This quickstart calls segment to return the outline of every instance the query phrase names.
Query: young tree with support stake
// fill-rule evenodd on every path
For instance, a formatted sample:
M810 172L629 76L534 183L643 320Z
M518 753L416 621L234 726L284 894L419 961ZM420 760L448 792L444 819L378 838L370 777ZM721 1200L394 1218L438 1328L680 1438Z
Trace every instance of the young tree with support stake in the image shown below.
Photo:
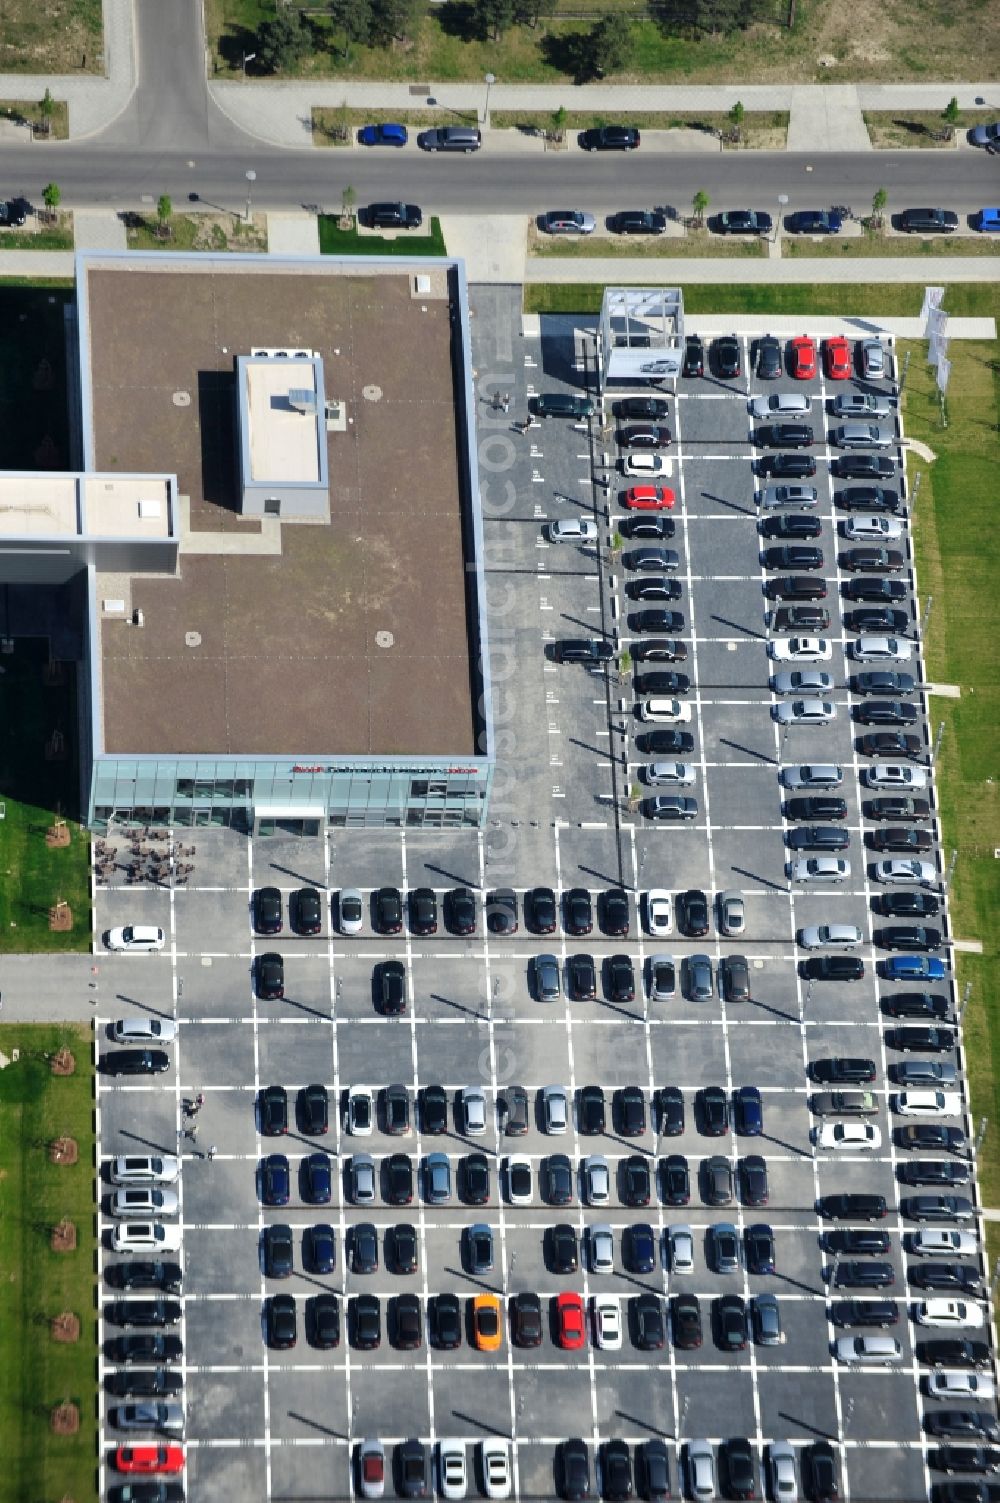
M55 182L49 182L43 190L43 200L45 204L49 221L55 222L56 212L61 201L61 190Z

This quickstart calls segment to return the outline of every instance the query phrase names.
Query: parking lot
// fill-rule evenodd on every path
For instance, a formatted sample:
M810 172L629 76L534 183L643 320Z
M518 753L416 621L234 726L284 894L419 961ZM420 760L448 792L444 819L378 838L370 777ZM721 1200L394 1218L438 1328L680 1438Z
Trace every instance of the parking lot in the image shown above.
M476 1445L491 1436L510 1440L514 1493L525 1500L556 1495L555 1448L571 1435L588 1443L594 1492L602 1443L666 1441L675 1496L689 1441L750 1440L762 1484L772 1442L792 1442L801 1472L815 1442L832 1441L844 1498L919 1500L940 1480L922 1421L941 1403L924 1395L910 1304L931 1294L907 1287L905 1242L919 1227L901 1213L900 1164L916 1156L895 1143L904 1118L888 1110L895 1053L884 998L923 985L883 980L878 902L892 888L874 879L882 853L869 849L859 736L881 729L853 721L852 675L897 664L857 662L843 597L841 481L831 478L828 401L839 392L875 389L858 380L757 381L744 339L741 377L682 379L665 391L675 532L686 660L670 666L689 674L693 746L695 819L661 824L644 816L644 763L630 675L554 661L553 643L619 631L629 648L628 539L614 547L626 485L613 432L551 420L516 434L531 394L586 386L594 343L571 319L543 319L540 337L521 333L516 296L507 289L476 289L474 322L498 764L489 824L483 832L335 831L328 840L250 840L222 831L198 831L198 875L185 889L100 889L97 924L156 923L168 936L162 954L101 956L102 1021L151 1012L180 1021L169 1071L150 1080L101 1075L100 1155L180 1152L187 1497L344 1498L358 1495L357 1443L458 1438L467 1445L470 1496L481 1490ZM775 664L762 547L759 458L747 396L794 389L809 395L822 563L828 640L833 718L819 726L776 722ZM822 1219L818 1199L842 1191L885 1195L894 1281L900 1362L865 1369L837 1362L830 1284L839 1266L823 1235L858 1223ZM850 874L838 885L789 882L785 863L813 853L789 850L782 768L838 763L846 812ZM863 1154L814 1148L809 1063L838 1055L873 1059L879 1146ZM375 888L473 888L480 908L474 936L375 934L367 904ZM353 1206L347 1192L350 1157L447 1153L455 1184L448 1204L429 1204L419 1172L410 1206ZM523 897L534 886L630 894L628 936L601 933L599 904L590 935L531 934ZM466 1325L458 1348L396 1349L390 1300L457 1293ZM620 1349L560 1347L553 1301L569 1293L619 1296L626 1331ZM467 1301L484 1292L509 1300L526 1290L541 1296L542 1345L514 1345L506 1321L499 1351L476 1349ZM638 1348L635 1301L643 1293L698 1296L705 1335L699 1348ZM264 1086L283 1084L290 1098L312 1081L329 1089L329 1133L262 1137L254 1108ZM864 977L849 984L803 977L797 931L829 923L858 925ZM410 1132L351 1138L341 1116L348 1087L399 1083L410 1092ZM547 1204L542 1179L551 1154L603 1156L611 1172L608 1204ZM705 1204L700 1163L720 1153L733 1165L757 1152L767 1160L767 1206ZM765 1222L773 1229L775 1272L718 1273L709 1258L709 1228ZM777 1295L783 1339L723 1350L716 1300ZM706 1135L695 1093L759 1087L764 1117L761 1136ZM537 1001L531 960L538 954L593 956L597 996ZM564 1136L544 1133L540 1091L556 1083L573 1103L588 1084L606 1093L606 1131L586 1136L573 1112ZM401 1018L381 1016L373 1001L373 969L386 959L404 962L408 1008ZM341 1296L340 1344L321 1350L309 1340L307 1301L324 1290ZM289 930L288 895L306 886L327 894L322 935L302 939ZM264 1342L265 1301L288 1292L296 1299L298 1342L280 1351ZM282 1281L264 1276L260 1236L276 1222L292 1226L295 1271ZM279 1148L290 1160L291 1202L281 1209L261 1205L259 1161ZM302 1230L321 1221L336 1233L336 1270L322 1277L303 1268ZM299 1193L300 1163L318 1149L331 1155L332 1202L307 1206ZM351 1339L350 1302L360 1293L380 1299L382 1344L360 1351ZM274 939L252 933L250 897L266 885L283 892L285 929ZM494 888L515 889L521 923L515 936L488 933L482 907ZM348 1268L348 1236L360 1220L376 1225L381 1261L372 1275ZM459 1160L476 1150L491 1160L488 1204L464 1203ZM285 958L284 998L265 1002L254 993L254 960L273 949ZM904 503L901 518L911 671L920 687L918 620ZM645 1131L626 1137L612 1109L614 1092L632 1084L645 1093ZM394 1273L384 1232L403 1221L417 1230L417 1272ZM510 1153L529 1155L535 1184L529 1205L511 1204L501 1163ZM644 933L642 894L654 887L672 895L673 931L665 938ZM676 895L701 888L712 910L706 936L681 934ZM506 1137L495 1106L513 1083L529 1092L528 1132ZM462 1232L483 1221L493 1229L493 1270L468 1272ZM416 1098L429 1083L447 1089L447 1135L425 1133ZM684 1131L660 1136L652 1101L665 1085L683 1091ZM690 1204L665 1203L662 1159L683 1154L691 1172ZM653 1169L650 1204L624 1205L624 1164L637 1154ZM578 1271L556 1272L548 1239L555 1224L570 1224L580 1241ZM338 934L336 893L360 887L367 907L360 935ZM665 952L677 963L677 993L663 1002L649 999L649 959ZM748 959L750 1001L725 1000L719 962L737 953ZM550 544L549 522L596 516L597 544ZM613 1231L614 1271L592 1272L585 1232L599 1222ZM652 1227L657 1267L645 1274L628 1267L630 1226ZM458 1093L473 1085L487 1097L486 1135L467 1135ZM722 935L714 898L734 888L745 898L745 930ZM668 1266L669 1229L691 1226L695 1267L685 1274ZM635 997L611 1000L607 962L621 954L632 960ZM711 960L712 998L690 999L685 961L694 954ZM907 765L928 765L934 733L919 691L921 756ZM102 1215L102 1263L113 1298L112 1217ZM943 853L934 844L935 879L948 955ZM128 1437L107 1424L108 1457ZM512 395L508 414L491 405L495 391ZM184 1108L201 1091L206 1103L194 1118ZM974 1135L966 1110L951 1123Z

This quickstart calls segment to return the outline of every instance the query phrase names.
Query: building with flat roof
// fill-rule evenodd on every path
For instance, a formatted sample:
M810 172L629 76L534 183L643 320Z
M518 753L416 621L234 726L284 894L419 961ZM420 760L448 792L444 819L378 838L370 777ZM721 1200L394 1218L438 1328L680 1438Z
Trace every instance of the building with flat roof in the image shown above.
M494 766L465 270L454 260L153 254L82 254L77 261L80 472L0 477L0 525L6 574L58 584L85 570L87 607L83 680L89 708L84 769L86 818L97 829L116 821L311 831L332 826L482 824Z

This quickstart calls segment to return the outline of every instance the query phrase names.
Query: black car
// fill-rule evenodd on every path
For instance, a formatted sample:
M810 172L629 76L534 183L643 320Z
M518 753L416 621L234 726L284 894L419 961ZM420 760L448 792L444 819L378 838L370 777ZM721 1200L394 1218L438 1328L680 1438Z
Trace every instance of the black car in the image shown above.
M785 421L766 425L755 430L754 438L757 443L774 448L798 449L811 446L816 440L810 424Z
M899 506L899 496L897 492L878 485L863 485L847 487L835 494L835 505L843 510L871 513L897 513Z
M643 1135L646 1129L646 1115L644 1094L638 1086L627 1086L615 1091L613 1102L614 1115L617 1120L617 1128L622 1136L635 1137Z
M916 1051L930 1053L948 1052L954 1047L955 1037L952 1029L932 1027L903 1027L892 1030L887 1037L887 1044L899 1051Z
M752 1499L756 1497L756 1466L753 1451L749 1440L742 1438L735 1438L723 1442L720 1451L728 1497L741 1500Z
M609 661L615 654L611 643L602 639L564 639L553 644L552 653L554 661L562 663L582 663L588 665L599 665Z
M677 1206L687 1205L690 1200L690 1176L687 1160L683 1155L671 1154L660 1160L659 1173L662 1197L666 1205Z
M408 899L410 926L413 933L419 936L428 936L437 932L438 924L437 899L433 889L426 887L420 887L410 891Z
M370 204L365 212L366 222L371 228L384 229L414 229L422 226L422 212L418 205L399 202L381 202Z
M583 1134L589 1136L602 1134L605 1130L605 1098L603 1090L598 1085L586 1085L580 1090L578 1098L578 1129Z
M713 1314L715 1325L717 1343L723 1351L736 1351L745 1349L748 1337L748 1318L746 1305L742 1297L730 1293L715 1300Z
M783 359L781 342L773 336L765 335L755 341L753 349L754 370L759 379L768 380L779 378L783 373Z
M653 514L640 514L624 519L619 528L622 534L632 539L659 541L668 541L675 536L676 524L672 518Z
M766 582L763 592L771 599L813 600L825 598L827 591L827 585L822 579L800 575L781 576Z
M260 954L256 962L256 993L261 1000L276 1000L284 997L284 969L282 955L272 952Z
M602 894L599 904L599 919L603 933L615 937L624 937L629 933L630 916L629 899L624 889L609 889Z
M841 552L839 560L841 567L846 570L896 573L904 567L906 560L902 552L878 546L866 546L845 549Z
M340 1307L338 1297L331 1292L325 1291L307 1300L305 1313L307 1340L315 1347L321 1349L331 1349L339 1346L340 1336Z
M761 475L781 479L798 479L810 478L816 474L816 461L813 456L800 451L794 451L762 456L756 461L757 472Z
M827 1219L873 1220L882 1219L887 1215L888 1209L885 1197L879 1194L843 1192L823 1196L818 1203L819 1214Z
M349 1316L353 1345L360 1350L373 1350L381 1345L381 1309L378 1297L371 1295L363 1294L351 1298L349 1305Z
M831 1308L831 1316L834 1324L841 1327L854 1326L884 1329L898 1324L900 1318L898 1304L891 1299L873 1300L856 1299L836 1301Z
M671 1301L671 1327L673 1343L679 1348L686 1350L701 1347L703 1338L701 1314L698 1296L684 1292L673 1297Z
M385 1198L388 1204L396 1206L409 1204L413 1197L413 1166L409 1156L402 1153L393 1153L384 1162L385 1184Z
M180 1371L160 1367L134 1370L123 1369L109 1375L105 1382L109 1391L120 1397L165 1399L173 1397L183 1392L185 1385L185 1374Z
M622 419L633 419L657 422L667 417L669 410L668 402L661 398L638 396L631 396L612 403L612 410L615 417Z
M933 848L933 837L929 831L905 827L891 826L885 829L866 832L866 844L873 851L912 855L928 854ZM930 895L920 893L888 894L889 898L911 898L928 899L935 905L931 912L937 912L937 900ZM912 912L920 914L924 910L912 910L905 907L898 912L908 915ZM898 910L884 908L884 897L880 902L880 912L895 912Z
M886 456L855 451L838 455L833 462L833 473L840 478L880 480L892 478L895 472L894 460Z
M590 1499L590 1476L589 1453L586 1443L582 1439L570 1438L560 1444L557 1448L557 1480L559 1495L562 1499L575 1500Z
M931 1159L906 1162L898 1167L899 1178L905 1183L916 1186L929 1185L963 1185L969 1182L970 1170L968 1164L946 1160L938 1160Z
M954 1336L931 1339L917 1344L916 1353L919 1361L927 1365L966 1368L987 1368L990 1364L991 1358L990 1347L987 1342Z
M700 1089L697 1094L696 1102L701 1124L701 1129L704 1134L710 1136L724 1136L729 1130L729 1105L726 1090L719 1086L708 1086Z
M601 1445L601 1468L602 1490L605 1499L617 1501L631 1499L633 1492L633 1484L630 1452L627 1443L621 1440L608 1440Z
M820 210L805 210L789 214L786 219L786 227L790 233L818 235L838 234L842 223L840 215Z
M669 730L656 730L643 733L636 737L636 748L643 753L659 756L666 755L683 755L694 751L694 736L689 732Z
M786 843L790 849L798 851L808 850L813 851L835 852L846 850L850 843L850 835L846 829L830 826L802 825L786 833Z
M554 891L548 887L535 887L525 894L524 909L526 926L535 934L548 934L556 931L558 917L558 908Z
M757 1207L767 1204L769 1196L769 1190L765 1158L759 1155L748 1155L739 1160L739 1177L742 1201L746 1206Z
M957 214L951 211L940 208L915 208L904 210L898 217L898 228L904 232L930 234L941 233L950 234L958 230L959 222Z
M872 1288L889 1287L895 1283L895 1275L891 1263L878 1260L849 1260L838 1263L833 1280L834 1286L838 1288Z
M841 1255L886 1255L890 1250L890 1239L888 1233L870 1228L864 1229L846 1229L828 1233L824 1239L826 1248L831 1252Z
M745 956L736 954L723 956L719 968L722 981L723 995L727 1001L737 1003L751 1000L750 975L749 964Z
M885 993L879 1000L883 1012L891 1016L933 1019L942 1022L949 1022L950 1010L948 998L941 994L922 992Z
M837 796L823 795L792 797L785 803L783 812L788 820L815 820L844 819L847 815L847 801Z
M261 1135L272 1136L287 1133L289 1125L287 1095L285 1088L279 1085L270 1085L261 1090L259 1098L259 1118Z
M702 1195L706 1204L713 1206L729 1205L732 1201L733 1191L732 1169L728 1159L717 1155L704 1160L701 1167Z
M924 1428L928 1434L948 1439L964 1439L994 1442L1000 1441L1000 1431L995 1416L985 1411L941 1409L924 1415Z
M764 550L763 559L764 567L770 570L817 570L823 568L824 558L821 549L804 545L778 545Z
M888 926L876 931L876 942L881 948L921 952L928 952L940 948L943 937L939 929L917 924L897 924Z
M940 907L940 900L932 894L916 891L885 894L880 899L879 910L884 916L914 918L933 918L938 914Z
M966 1136L960 1129L934 1122L912 1124L896 1130L895 1141L899 1147L911 1151L936 1151L961 1153L966 1150Z
M571 888L563 895L563 922L567 932L576 937L591 934L593 926L593 910L590 892L584 888Z
M634 998L635 993L634 970L631 957L626 954L611 955L606 964L607 988L609 1000L618 1003L631 1002Z
M979 1271L974 1267L953 1262L935 1263L922 1261L907 1266L907 1278L910 1283L927 1290L938 1290L975 1297L982 1293Z
M527 1348L539 1347L543 1338L543 1320L541 1302L537 1294L529 1291L520 1291L510 1299L509 1320L512 1341L517 1346Z
M136 1333L122 1336L108 1343L108 1356L111 1361L128 1364L151 1364L181 1362L183 1356L183 1344L179 1336L157 1333Z
M271 886L256 889L253 899L253 925L256 933L270 935L282 932L283 924L282 896L278 888Z
M386 1232L386 1252L387 1260L396 1274L406 1275L416 1272L418 1267L418 1245L416 1229L411 1223L399 1223Z
M683 589L679 580L664 575L662 576L631 579L627 582L625 589L629 598L636 601L654 600L671 602L682 599Z
M185 1494L183 1484L179 1482L160 1478L153 1478L127 1482L110 1488L108 1496L110 1503L184 1503ZM4 222L0 215L0 223Z
M462 1340L462 1320L459 1300L454 1294L442 1293L429 1299L429 1340L437 1349L450 1350L458 1348Z
M916 685L915 679L911 674L893 670L871 670L852 675L851 686L853 692L866 695L892 696L914 692Z
M302 1242L304 1264L311 1272L323 1275L331 1275L335 1270L335 1232L329 1224L316 1223L309 1226L304 1230Z
M482 1205L488 1202L490 1194L490 1185L489 1162L485 1154L476 1152L465 1156L461 1162L462 1178L462 1194L466 1203L472 1205Z
M703 890L691 889L678 894L676 902L678 926L683 934L689 937L698 938L705 936L709 930L709 902Z
M711 227L717 234L728 234L770 235L773 228L772 217L767 212L748 209L736 209L718 214L711 220Z
M566 980L568 995L574 1000L587 1000L597 997L597 983L596 968L593 956L581 953L575 953L568 956L566 962Z
M741 376L741 353L739 339L734 335L721 335L714 340L711 347L711 353L716 375L723 379L735 379Z
M423 1316L419 1298L413 1294L401 1294L389 1300L389 1321L392 1343L397 1349L410 1350L417 1349L422 1345L423 1333Z
M113 1269L114 1281L119 1288L128 1291L146 1289L155 1289L167 1294L180 1294L182 1287L183 1276L180 1264L156 1260L124 1263ZM109 1279L112 1273L109 1269Z
M160 1328L179 1323L183 1312L180 1300L158 1297L153 1298L116 1300L104 1307L105 1316L111 1323L151 1328Z
M975 1208L967 1197L948 1194L933 1194L908 1197L902 1201L902 1212L908 1219L934 1223L972 1220Z
M376 966L376 994L382 1013L388 1016L397 1016L406 1011L406 980L404 964L399 961L385 961Z
M313 1083L301 1089L298 1098L298 1115L301 1131L307 1135L322 1135L328 1131L328 1094L326 1089L321 1083Z
M568 1156L561 1154L551 1154L542 1161L540 1179L543 1197L549 1205L565 1206L573 1201L574 1177L572 1165Z
M650 695L682 695L690 692L691 680L686 674L672 671L658 671L636 675L633 681L635 692Z
M650 1274L656 1270L656 1239L652 1227L645 1223L631 1223L625 1230L622 1237L623 1264L627 1271L639 1274Z
M666 1336L663 1307L660 1298L651 1292L647 1291L639 1295L632 1304L634 1343L637 1349L646 1351L663 1349Z
M397 1136L408 1134L410 1128L410 1114L409 1093L405 1085L397 1083L389 1085L380 1093L384 1130L388 1135Z
M319 893L313 886L296 890L290 901L290 910L292 926L296 933L306 936L312 936L320 934L322 930L324 903Z
M801 1478L806 1497L816 1503L827 1503L840 1497L837 1456L834 1446L829 1441L816 1441L804 1448L801 1454Z
M284 1224L275 1224L264 1228L262 1235L262 1255L265 1275L269 1277L282 1278L290 1276L293 1270L293 1237L291 1227Z
M671 1473L668 1449L662 1440L650 1440L636 1447L636 1474L640 1496L652 1503L663 1503L671 1498Z
M512 935L518 931L518 913L517 898L513 889L495 889L488 893L486 901L486 925L489 932L502 935Z
M546 1239L548 1250L547 1262L552 1271L559 1274L575 1273L579 1266L579 1256L577 1236L573 1226L560 1222L548 1230Z
M630 629L639 633L650 632L672 632L684 629L685 621L683 614L676 611L656 609L649 609L633 613L627 618Z
M294 1346L297 1340L297 1319L295 1299L292 1295L280 1294L271 1296L265 1303L265 1324L267 1345L275 1349L288 1349Z
M447 1131L447 1095L443 1087L433 1084L422 1087L420 1095L420 1117L422 1132L432 1135L439 1135Z
M704 346L700 336L686 335L685 340L685 349L682 366L682 376L688 378L700 377L704 375Z
M791 605L778 607L773 613L773 626L776 631L804 632L809 633L827 630L830 626L830 614L827 608L814 605Z
M659 1116L658 1126L661 1136L673 1136L682 1134L685 1127L685 1105L682 1091L677 1086L666 1086L659 1090L656 1098Z
M862 756L916 760L924 756L925 748L922 738L897 732L878 732L864 735L858 739L858 750Z
M821 519L806 514L780 513L765 520L761 528L762 533L769 538L776 539L804 540L819 537L822 531Z
M854 720L865 725L885 725L904 726L916 724L920 717L920 708L912 703L897 700L869 699L853 708L852 715Z
M858 956L838 955L813 956L803 962L800 968L804 979L839 982L853 982L863 979L865 973L864 962Z
M443 906L446 927L450 933L460 936L466 936L475 933L477 909L475 894L468 888L460 887L450 890L446 895Z
M664 234L666 227L666 217L658 211L640 210L618 211L610 217L609 224L613 232L621 234Z
M622 1162L620 1172L620 1193L623 1204L634 1207L642 1207L649 1204L651 1196L651 1175L648 1161L640 1155L631 1155Z
M359 1222L350 1226L347 1233L349 1262L352 1272L369 1276L379 1270L379 1248L377 1231L373 1223Z
M580 146L587 151L604 150L633 150L639 147L641 138L639 128L615 124L591 128L581 133L578 138Z
M403 919L402 897L400 891L393 887L385 887L377 890L373 895L373 924L377 932L384 934L393 934L401 932Z
M809 1076L815 1083L860 1085L873 1082L876 1078L876 1065L873 1059L862 1057L845 1057L835 1056L811 1062L809 1068Z
M893 819L920 821L930 818L930 805L928 800L912 797L908 795L885 795L874 798L865 804L864 811L867 818L875 820Z

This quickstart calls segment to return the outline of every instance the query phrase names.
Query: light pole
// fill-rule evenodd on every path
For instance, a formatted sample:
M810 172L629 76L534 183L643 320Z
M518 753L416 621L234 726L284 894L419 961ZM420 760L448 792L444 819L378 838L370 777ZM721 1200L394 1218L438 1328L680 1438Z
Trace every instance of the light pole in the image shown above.
M251 221L252 201L252 197L253 185L256 179L256 172L252 169L248 169L245 174L248 185L245 218L245 222L249 225Z
M777 199L778 207L778 211L775 224L774 236L775 244L779 239L784 210L790 200L787 194L779 194Z
M255 59L257 55L256 52L252 52L248 53L244 51L242 54L242 70L244 81L246 78L246 71L247 63Z
M496 78L493 73L489 72L485 75L486 93L483 121L484 128L489 126L489 106L490 92L492 85L496 82Z

